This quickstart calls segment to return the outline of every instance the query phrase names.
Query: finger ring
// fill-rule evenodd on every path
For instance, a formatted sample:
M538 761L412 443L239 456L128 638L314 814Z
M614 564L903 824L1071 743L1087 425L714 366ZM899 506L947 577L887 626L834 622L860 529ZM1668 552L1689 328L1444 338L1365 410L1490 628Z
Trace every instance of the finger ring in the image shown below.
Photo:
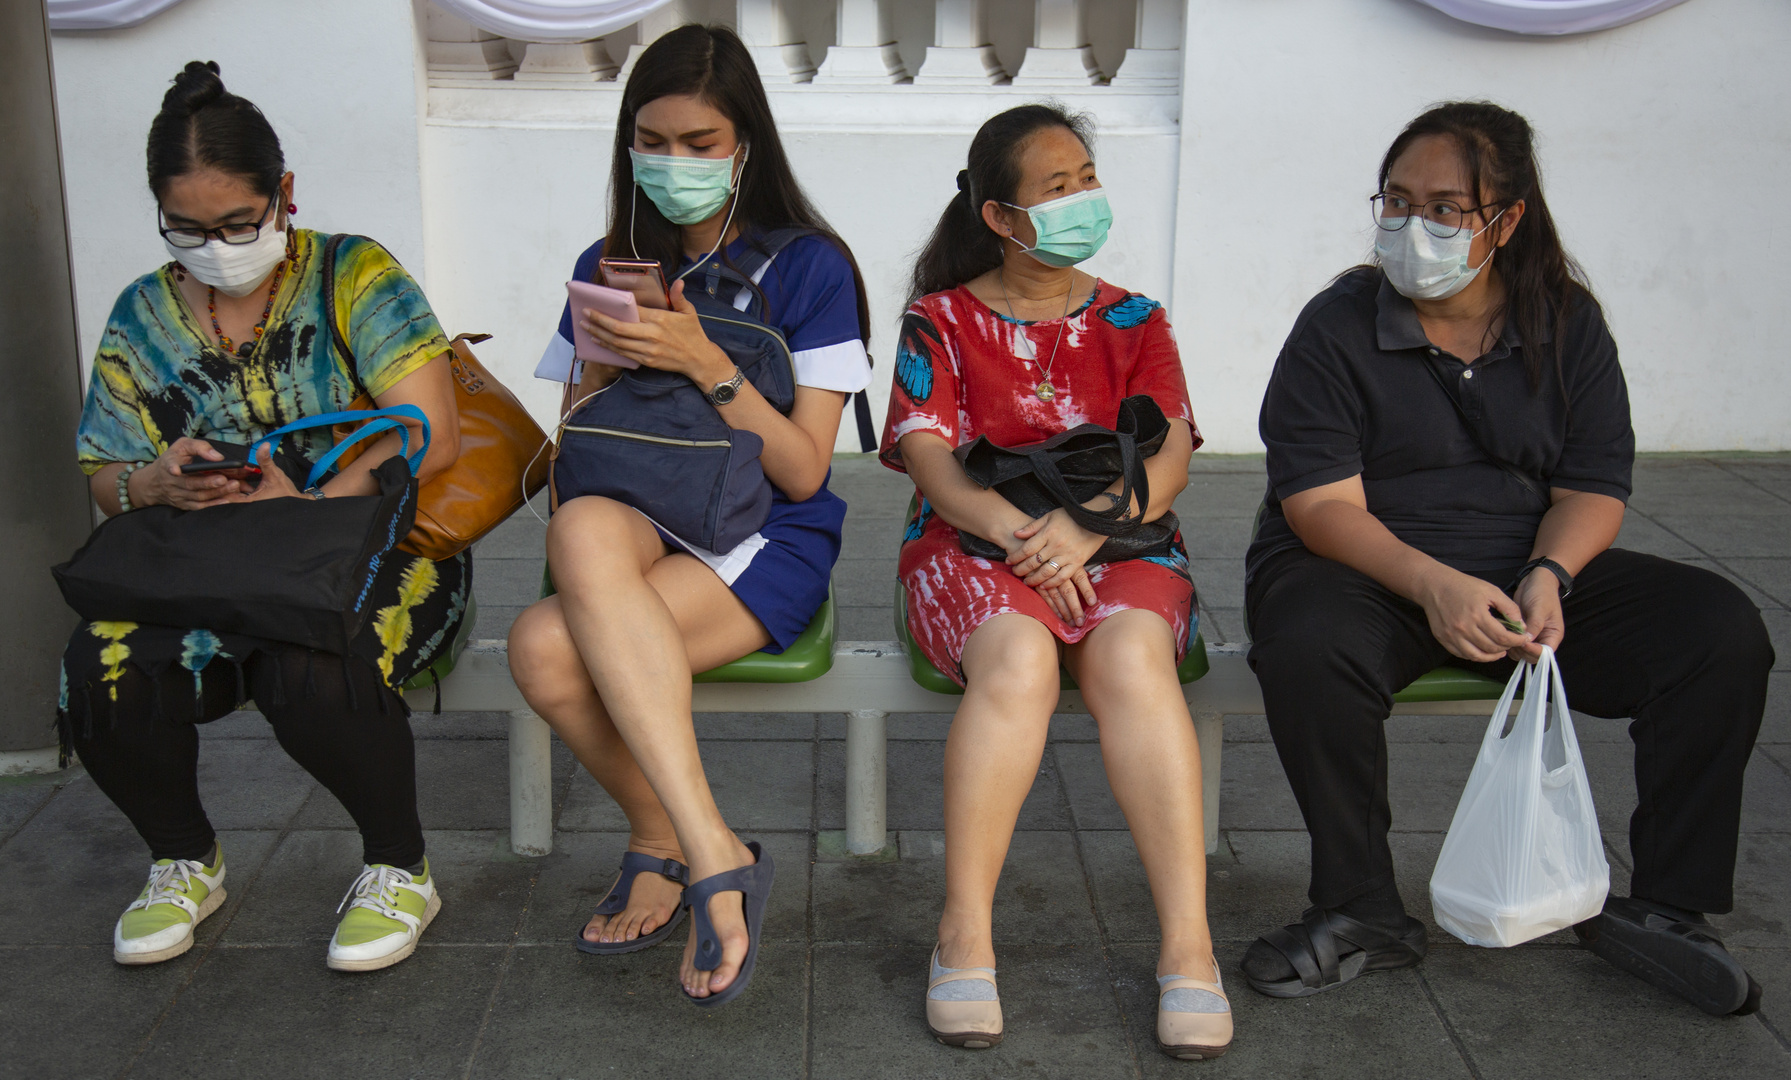
M1046 565L1049 565L1061 573L1062 567L1056 560L1052 559L1050 560L1046 560Z

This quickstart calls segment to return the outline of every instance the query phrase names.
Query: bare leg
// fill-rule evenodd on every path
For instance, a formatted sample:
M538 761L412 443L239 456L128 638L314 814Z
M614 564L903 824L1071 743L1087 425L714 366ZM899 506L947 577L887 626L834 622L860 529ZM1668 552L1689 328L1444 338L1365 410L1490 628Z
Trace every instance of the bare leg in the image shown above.
M1105 768L1113 793L1127 820L1149 880L1163 937L1157 972L1212 981L1215 975L1206 907L1206 868L1199 746L1175 672L1174 643L1171 627L1154 612L1131 609L1108 617L1077 645L1066 647L1066 660L1098 725Z
M946 903L939 926L939 962L946 967L995 967L991 905L1019 811L1036 778L1051 715L1059 697L1058 640L1034 618L1012 613L996 616L975 629L966 644L962 666L967 678L966 693L953 719L945 750L944 805L946 844Z
M751 855L723 822L703 774L690 713L690 673L745 655L769 641L764 629L714 573L687 555L669 555L663 541L638 512L606 499L582 498L563 505L549 526L548 557L560 595L529 610L519 622L522 657L511 657L523 694L623 806L635 835L661 848L668 829L696 881L751 862ZM687 961L681 977L688 992L700 997L727 987L736 975L747 941L738 893L722 893L711 902L710 915L723 945L723 959L713 972L696 972ZM650 876L643 879L650 895L657 887Z

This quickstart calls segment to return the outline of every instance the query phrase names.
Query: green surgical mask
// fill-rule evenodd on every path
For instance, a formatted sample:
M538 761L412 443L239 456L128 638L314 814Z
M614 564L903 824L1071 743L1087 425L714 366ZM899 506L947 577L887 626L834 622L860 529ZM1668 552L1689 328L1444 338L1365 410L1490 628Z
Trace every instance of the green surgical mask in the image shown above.
M1090 258L1100 250L1106 240L1113 217L1103 188L1093 188L1028 207L1003 204L1028 213L1037 237L1034 247L1021 249L1044 264L1055 267L1068 267Z
M703 221L714 215L727 201L733 189L734 155L717 159L642 153L630 148L634 180L667 219L678 225L688 225ZM743 168L745 159L744 150L740 161Z

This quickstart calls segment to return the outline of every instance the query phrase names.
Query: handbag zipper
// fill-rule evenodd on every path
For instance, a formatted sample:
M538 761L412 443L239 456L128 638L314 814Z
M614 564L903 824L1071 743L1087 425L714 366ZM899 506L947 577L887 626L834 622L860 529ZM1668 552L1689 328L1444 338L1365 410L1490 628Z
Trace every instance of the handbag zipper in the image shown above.
M687 440L608 428L576 426L566 425L563 431L602 435L664 445L701 448L729 447L733 444L728 440Z

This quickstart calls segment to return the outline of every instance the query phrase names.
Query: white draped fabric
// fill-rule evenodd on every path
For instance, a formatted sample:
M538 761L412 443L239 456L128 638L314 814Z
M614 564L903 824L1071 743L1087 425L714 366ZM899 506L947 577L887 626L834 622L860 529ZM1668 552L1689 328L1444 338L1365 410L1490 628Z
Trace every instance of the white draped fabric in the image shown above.
M631 25L665 4L670 0L432 0L439 6L485 30L503 37L529 42L576 42L603 36Z
M47 5L49 22L51 30L81 30L112 29L133 26L143 22L180 2L180 0L48 0Z
M1678 4L1684 0L1422 0L1427 4L1455 18L1476 24L1527 35L1555 35L1591 32L1611 28L1641 19Z

